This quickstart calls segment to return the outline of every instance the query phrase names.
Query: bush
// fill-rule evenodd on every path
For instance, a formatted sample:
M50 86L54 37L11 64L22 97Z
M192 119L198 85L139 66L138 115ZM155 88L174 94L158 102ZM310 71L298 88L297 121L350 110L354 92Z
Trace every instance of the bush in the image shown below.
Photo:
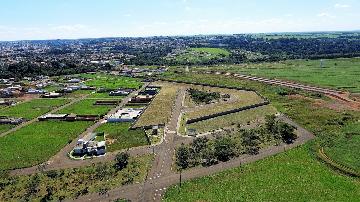
M189 164L189 149L183 144L177 149L176 154L176 164L179 169L184 169L188 168Z
M215 141L214 147L215 153L216 158L220 161L227 161L229 160L236 155L235 148L235 144L230 138L226 137L220 137L222 138L217 138Z
M128 164L129 154L124 152L120 152L122 153L118 153L115 158L116 164L115 162L115 167L118 171L124 169Z

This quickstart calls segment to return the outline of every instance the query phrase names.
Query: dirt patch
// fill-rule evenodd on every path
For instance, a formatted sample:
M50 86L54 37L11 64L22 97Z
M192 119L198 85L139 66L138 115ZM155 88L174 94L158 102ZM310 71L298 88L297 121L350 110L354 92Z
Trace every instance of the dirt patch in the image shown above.
M353 102L349 103L344 101L336 100L338 99L333 99L330 101L325 101L321 99L318 99L310 98L302 95L296 94L294 95L289 95L288 97L291 99L298 99L307 100L312 102L312 106L319 108L321 107L326 108L328 108L339 112L349 110L356 111L360 111L360 103Z

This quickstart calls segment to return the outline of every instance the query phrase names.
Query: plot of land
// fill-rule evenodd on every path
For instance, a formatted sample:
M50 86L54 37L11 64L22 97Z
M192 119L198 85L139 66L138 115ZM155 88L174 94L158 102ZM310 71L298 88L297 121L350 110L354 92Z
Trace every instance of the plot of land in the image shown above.
M69 102L71 101L67 99L35 99L30 101L17 104L17 105L1 110L0 115L1 116L17 117L20 118L33 119L42 115L52 110Z
M178 89L175 84L167 83L157 83L162 86L162 88L158 95L157 95L145 111L141 116L137 122L135 126L137 127L148 126L163 124L167 123L171 116L172 110L172 106L175 100Z
M95 105L93 104L97 101L93 99L85 99L78 102L59 111L58 113L69 114L74 113L72 114L83 115L105 115L111 109L115 107L116 106L99 105Z
M93 75L86 75L85 77L92 79L85 82L85 84L89 86L93 86L93 87L110 89L127 88L134 88L139 89L142 85L142 83L137 79L132 78L128 77L123 77L110 75L100 74L97 74Z
M212 176L200 178L183 183L181 187L174 186L167 191L165 197L165 201L334 201L357 201L360 196L360 185L356 180L336 174L323 164L316 160L309 152L309 146L303 146L284 153L238 168L229 170Z
M95 130L98 132L104 132L106 136L107 144L107 150L111 152L112 151L116 151L129 148L141 146L150 144L149 143L145 133L144 130L139 129L137 130L129 130L130 126L131 128L131 123L107 123L100 126L100 127Z
M27 167L44 162L54 155L70 141L77 137L82 132L88 127L94 123L92 122L65 122L47 121L45 122L37 122L33 123L5 136L0 138L0 143L1 147L0 152L0 170L12 169L16 168Z
M236 113L207 120L191 124L185 125L189 129L195 129L197 133L202 133L210 131L224 128L234 126L239 124L241 125L245 125L249 122L250 123L256 122L257 123L261 123L263 122L266 115L271 115L276 113L276 109L274 107L270 106L263 106L258 108Z
M14 177L11 179L0 179L0 182L4 185L0 191L0 201L39 201L46 197L48 187L50 187L52 191L52 201L60 201L67 199L75 198L79 195L84 195L88 193L100 192L103 188L111 189L119 187L125 184L139 183L145 180L147 172L150 168L153 157L152 155L145 155L147 156L131 157L127 166L125 169L119 171L115 169L114 162L110 162L105 164L98 164L80 168L52 171L35 175ZM28 192L28 184L34 182L33 187L31 187L40 190L36 192ZM6 183L10 181L13 183Z

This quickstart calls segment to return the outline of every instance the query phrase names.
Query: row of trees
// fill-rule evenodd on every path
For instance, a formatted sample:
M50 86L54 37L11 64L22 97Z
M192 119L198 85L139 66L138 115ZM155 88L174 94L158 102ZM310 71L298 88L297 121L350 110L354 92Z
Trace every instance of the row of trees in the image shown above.
M216 138L211 140L205 137L196 138L190 145L186 145L182 144L176 151L176 164L179 169L184 169L197 166L198 165L208 166L216 164L220 161L224 162L243 154L247 154L254 155L258 154L262 146L277 144L281 142L291 144L297 137L295 133L295 127L284 122L276 120L276 116L266 116L266 124L256 129L250 129L246 130L242 129L231 131L226 131L220 134L218 134Z

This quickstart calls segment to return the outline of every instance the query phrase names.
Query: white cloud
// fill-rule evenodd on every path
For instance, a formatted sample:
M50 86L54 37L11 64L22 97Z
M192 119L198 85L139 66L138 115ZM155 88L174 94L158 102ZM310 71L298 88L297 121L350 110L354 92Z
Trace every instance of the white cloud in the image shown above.
M316 16L323 18L336 18L336 16L332 15L331 14L326 12L321 12L323 13L320 13Z
M340 4L338 3L333 6L336 8L349 8L352 6L345 4Z

